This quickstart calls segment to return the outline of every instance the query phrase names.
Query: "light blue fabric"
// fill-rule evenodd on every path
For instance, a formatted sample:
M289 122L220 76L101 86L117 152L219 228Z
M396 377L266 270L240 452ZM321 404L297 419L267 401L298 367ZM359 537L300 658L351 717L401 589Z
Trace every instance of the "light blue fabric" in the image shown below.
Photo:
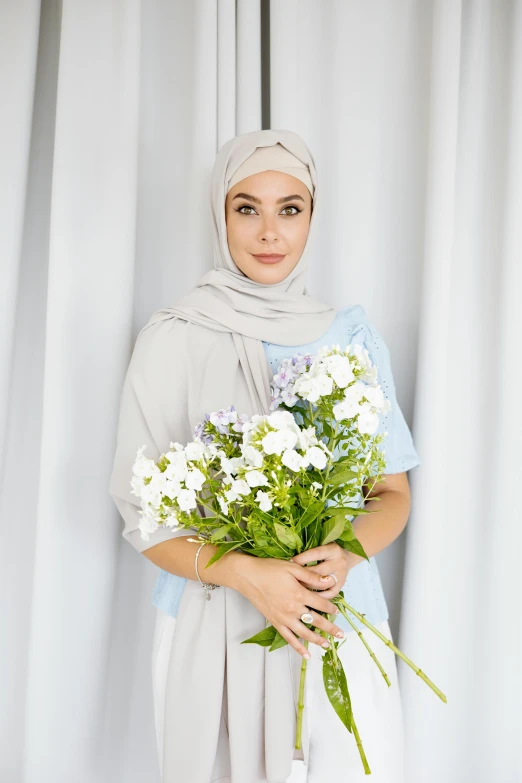
M367 348L371 359L378 369L378 380L385 395L391 402L391 411L381 419L377 432L389 431L382 445L386 455L386 472L391 474L407 471L421 463L414 446L410 431L397 402L388 348L374 326L368 321L365 310L359 305L342 308L327 332L315 342L296 346L285 346L263 342L265 352L274 374L282 360L298 352L314 354L323 344L339 344L342 350L347 344L356 342ZM387 619L389 615L375 558L371 557L369 561L363 560L350 570L343 589L347 602L374 624ZM152 604L166 613L176 618L186 580L161 569L152 593ZM338 616L335 623L347 631L354 630L342 616ZM362 629L364 625L354 617L355 626Z

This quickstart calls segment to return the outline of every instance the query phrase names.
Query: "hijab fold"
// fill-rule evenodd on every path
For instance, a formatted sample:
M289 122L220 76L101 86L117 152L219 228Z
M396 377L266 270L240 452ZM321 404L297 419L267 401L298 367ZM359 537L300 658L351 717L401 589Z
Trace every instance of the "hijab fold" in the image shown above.
M175 357L182 357L186 392L181 394L177 386L168 403L185 411L190 432L209 412L234 404L238 413L269 414L271 370L261 341L296 346L317 340L327 331L338 311L308 296L306 289L309 248L317 216L317 179L313 156L304 141L291 130L264 130L242 134L229 140L219 149L212 173L210 191L213 228L214 268L201 278L194 289L168 307L156 311L138 335L136 347L161 330ZM188 579L183 592L171 650L166 689L164 725L163 783L211 783L223 706L223 692L226 688L227 705L225 719L228 729L231 783L284 783L291 772L293 757L308 761L309 736L306 703L304 711L302 749L294 750L298 688L302 657L289 645L274 651L252 644L244 645L240 642L265 628L266 618L237 590L225 586L213 591L208 602L199 581ZM267 285L251 280L235 265L228 248L225 217L225 201L228 183L238 168L257 148L279 144L307 165L314 188L314 205L307 239L301 258L288 276L277 284ZM144 382L138 395L126 403L124 422L120 419L120 431L133 432L133 418L155 421L154 449L158 452L167 451L170 441L182 440L188 429L178 432L168 431L169 416L159 412L153 384ZM161 353L135 348L132 365L132 378L161 377ZM124 483L132 476L128 453L116 459L110 484L121 499ZM128 493L124 501L136 505L136 498ZM183 330L173 327L183 321ZM135 443L135 452L145 441Z

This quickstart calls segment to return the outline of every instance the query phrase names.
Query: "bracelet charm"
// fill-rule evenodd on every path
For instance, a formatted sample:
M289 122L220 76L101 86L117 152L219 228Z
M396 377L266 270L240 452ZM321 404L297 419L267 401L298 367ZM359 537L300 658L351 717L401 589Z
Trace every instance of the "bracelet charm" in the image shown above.
M207 601L211 599L211 591L221 586L213 583L203 582L200 577L198 569L198 559L200 551L205 544L210 542L204 541L197 550L195 558L195 568L197 577L200 583L204 589L206 593L206 599ZM198 542L198 539L189 538L188 540L192 542Z

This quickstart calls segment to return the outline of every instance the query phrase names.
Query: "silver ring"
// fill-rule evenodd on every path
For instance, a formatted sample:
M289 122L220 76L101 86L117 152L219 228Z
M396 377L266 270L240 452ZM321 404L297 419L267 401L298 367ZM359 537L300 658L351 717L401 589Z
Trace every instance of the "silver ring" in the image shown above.
M335 584L339 583L338 582L338 580L336 576L334 575L336 574L331 573L327 575L334 577L333 578L335 579Z
M313 618L312 614L308 613L303 613L300 618L301 619L303 623L311 623L313 622Z

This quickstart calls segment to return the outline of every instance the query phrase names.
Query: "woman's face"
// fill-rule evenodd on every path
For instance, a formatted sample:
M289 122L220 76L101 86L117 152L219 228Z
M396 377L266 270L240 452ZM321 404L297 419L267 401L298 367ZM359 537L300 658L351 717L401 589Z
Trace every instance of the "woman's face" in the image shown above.
M312 203L311 193L302 181L286 173L271 170L267 170L245 178L236 183L227 193L225 207L228 245L232 258L241 271L254 281L265 284L275 284L285 279L297 264L302 254L308 234L311 215ZM274 263L268 263L266 259L255 257L264 254L277 254L283 256Z

